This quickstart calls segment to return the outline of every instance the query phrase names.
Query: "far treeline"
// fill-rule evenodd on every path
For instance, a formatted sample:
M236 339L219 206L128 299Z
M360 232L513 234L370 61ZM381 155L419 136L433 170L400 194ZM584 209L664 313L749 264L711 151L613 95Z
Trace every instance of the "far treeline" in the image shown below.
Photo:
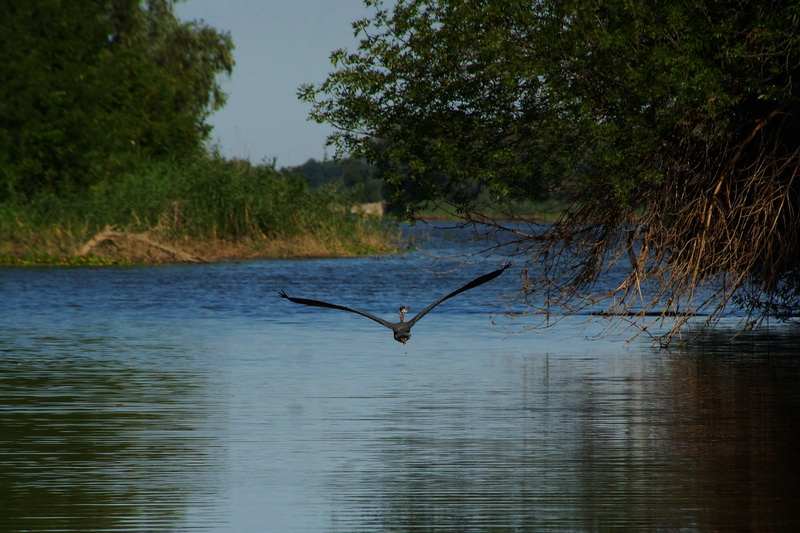
M358 203L381 203L384 214L394 218L419 218L430 220L438 220L459 221L460 215L452 209L454 197L446 194L441 203L430 202L410 217L403 211L404 201L396 202L391 200L391 188L387 187L384 178L387 169L382 165L371 164L365 160L349 156L339 159L326 159L322 161L311 159L301 165L280 169L281 173L290 176L301 176L311 188L342 191ZM564 209L564 204L557 191L542 195L534 201L518 201L513 204L516 217L509 214L508 209L493 208L490 203L490 189L481 183L474 183L468 188L459 192L460 198L468 198L471 202L485 206L482 215L501 219L507 221L527 213L523 218L553 222Z
M379 225L349 214L348 206L355 201L343 188L313 188L300 177L279 172L273 165L224 160L205 147L211 130L206 118L226 103L217 77L232 74L234 48L230 35L196 22L184 23L175 18L172 0L105 2L30 0L23 2L3 2L0 11L0 163L0 256L3 262L26 262L73 256L92 241L91 253L134 259L170 260L170 251L187 253L183 257L283 255L326 255L370 252L386 249L391 236Z
M795 319L800 313L800 3L768 0L658 2L647 0L364 0L372 14L353 25L361 40L356 51L336 50L331 57L335 69L322 84L301 87L301 96L312 105L312 118L337 127L331 141L340 151L380 166L391 201L409 216L445 203L466 220L492 221L483 216L489 209L520 215L515 206L556 194L567 208L557 224L497 226L495 253L510 256L526 267L518 298L510 303L518 312L540 316L542 325L552 324L551 317L600 309L649 333L648 325L675 324L665 343L699 314L711 325L732 307L745 307L755 326L768 317ZM629 274L621 286L606 287L604 274L612 269ZM488 192L475 202L475 188Z
M346 156L344 159L319 161L312 159L301 165L281 169L281 173L290 176L300 176L313 188L333 188L348 191L355 199L362 203L380 202L384 200L383 184L378 168L365 161Z

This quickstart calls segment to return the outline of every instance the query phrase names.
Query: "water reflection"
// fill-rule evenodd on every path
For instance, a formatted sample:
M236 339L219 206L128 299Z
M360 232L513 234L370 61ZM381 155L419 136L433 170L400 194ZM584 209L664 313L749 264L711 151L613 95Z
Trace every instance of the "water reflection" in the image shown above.
M669 385L674 391L672 398L676 421L671 425L670 438L674 446L692 465L690 482L694 488L707 494L704 505L698 507L699 521L721 527L767 531L793 530L798 526L798 482L800 478L800 459L795 451L800 449L800 396L797 385L800 374L800 363L796 349L798 339L796 332L779 329L771 331L749 332L731 343L730 331L720 330L710 333L689 350L671 360L672 373Z
M397 343L364 317L283 304L276 291L312 286L316 297L362 303L375 314L392 314L398 301L413 305L458 284L450 277L426 276L420 259L408 258L270 262L144 269L0 271L0 531L420 531L677 530L795 530L800 524L795 504L800 472L796 451L800 447L798 334L791 328L729 342L729 332L708 336L688 351L673 352L607 338L589 342L601 330L578 319L565 320L547 334L505 335L494 327L484 302L505 291L503 276L491 292L470 291L432 311L406 346Z
M515 530L680 529L717 530L722 529L785 530L797 525L796 504L798 426L795 422L799 396L795 387L761 390L758 384L777 370L788 382L798 378L794 361L787 368L774 361L751 373L753 362L732 357L708 376L709 366L702 356L657 354L637 355L621 352L612 357L549 355L502 358L510 367L481 366L475 380L452 390L444 384L420 383L408 403L388 407L375 417L382 421L378 433L364 438L361 461L333 479L331 492L338 495L336 507L346 509L337 522L338 530L408 530L413 528L464 531Z
M654 394L653 386L637 374L635 365L624 369L634 374L619 378L598 374L607 363L595 357L524 356L520 359L511 354L498 357L491 366L479 365L477 378L453 388L421 382L411 402L393 406L377 417L385 422L365 452L374 464L357 474L360 479L337 479L333 492L344 496L351 487L363 487L363 493L352 494L351 509L372 509L371 522L339 521L340 530L369 529L370 523L386 530L404 530L415 527L464 531L483 531L495 528L536 530L547 529L653 525L651 518L659 496L670 494L670 488L649 463L652 445L660 436L638 434L636 428L643 416L650 420L648 397ZM444 402L441 389L450 389ZM645 475L631 476L638 469Z
M204 408L210 401L207 380L200 374L163 364L163 358L176 356L171 349L154 347L146 336L127 343L125 338L98 331L87 334L83 328L71 331L67 328L55 333L36 330L5 330L0 345L0 425L2 429L0 473L4 485L0 491L0 528L4 531L97 531L122 529L145 530L165 530L179 520L188 500L200 501L217 493L219 467L223 450L217 437L197 430L210 424Z

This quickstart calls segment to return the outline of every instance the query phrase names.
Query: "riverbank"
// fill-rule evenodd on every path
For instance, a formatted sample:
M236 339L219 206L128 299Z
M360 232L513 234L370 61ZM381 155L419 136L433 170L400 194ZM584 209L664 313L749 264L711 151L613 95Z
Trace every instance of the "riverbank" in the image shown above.
M382 220L342 207L359 203L351 195L335 188L310 189L302 178L281 175L270 165L252 165L248 162L198 158L184 161L146 161L106 182L75 191L12 198L0 203L0 264L37 264L86 262L89 257L98 262L210 262L224 260L275 257L329 257L391 252L399 245L398 231Z
M365 221L363 227L347 235L315 235L309 231L292 235L260 238L246 237L235 240L216 237L167 236L158 231L130 232L109 226L96 233L55 228L28 234L27 238L7 239L0 243L0 266L70 265L81 266L96 266L120 264L194 263L293 257L298 258L347 257L363 255L396 253L402 247L400 230L390 224Z

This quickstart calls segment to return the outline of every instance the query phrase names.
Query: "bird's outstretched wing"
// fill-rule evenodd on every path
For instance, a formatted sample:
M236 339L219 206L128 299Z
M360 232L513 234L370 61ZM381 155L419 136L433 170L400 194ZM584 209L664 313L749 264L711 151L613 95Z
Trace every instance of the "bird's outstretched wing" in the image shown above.
M409 321L409 328L411 327L426 314L436 306L448 299L461 293L471 289L477 287L494 279L503 273L511 264L510 262L505 264L502 268L479 277L456 290L450 293L431 304L415 316Z
M304 305L335 309L352 312L369 318L377 322L390 329L392 329L392 324L385 320L363 311L353 308L310 299L297 298L289 297L284 291L280 291L279 295L283 298L287 299L291 302Z

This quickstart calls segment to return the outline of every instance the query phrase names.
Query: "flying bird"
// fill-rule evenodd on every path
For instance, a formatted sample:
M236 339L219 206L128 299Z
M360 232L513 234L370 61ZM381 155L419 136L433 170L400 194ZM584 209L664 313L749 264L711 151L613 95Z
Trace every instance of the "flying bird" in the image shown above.
M407 306L399 307L400 322L393 323L361 310L353 308L310 299L289 297L283 290L279 293L281 297L298 304L349 311L371 319L392 330L395 340L404 344L411 338L410 329L424 316L435 307L446 300L468 290L475 288L494 279L500 275L512 264L508 263L497 270L479 277L431 304L415 316L409 322L404 321L406 313L411 309Z

